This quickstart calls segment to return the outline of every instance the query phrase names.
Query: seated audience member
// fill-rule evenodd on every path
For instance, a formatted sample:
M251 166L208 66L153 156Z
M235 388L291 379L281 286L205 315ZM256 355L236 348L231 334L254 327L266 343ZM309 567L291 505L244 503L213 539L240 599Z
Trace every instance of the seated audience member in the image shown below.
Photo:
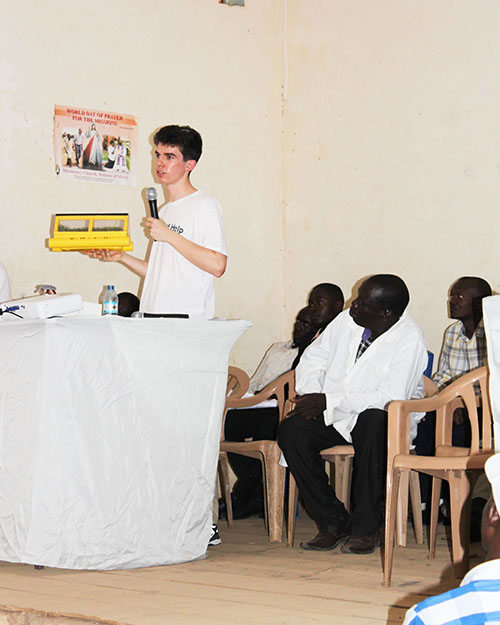
M437 596L430 597L411 608L407 612L404 625L443 625L500 623L500 454L497 454L486 461L485 470L493 492L493 498L490 498L483 511L482 522L482 545L486 553L485 561L469 571L464 578L459 588L454 589Z
M0 302L9 301L11 297L10 285L8 275L6 270L2 263L0 263Z
M344 306L344 296L342 290L337 285L330 283L322 283L314 286L309 295L308 302L308 307L311 309L313 322L318 326L318 336L326 327L342 310Z
M484 279L477 277L462 277L454 283L450 291L449 304L450 318L458 320L447 328L444 334L443 345L439 361L438 370L433 374L433 379L440 390L465 373L484 365L486 361L486 341L483 322L482 299L492 294L491 287Z
M294 408L278 429L278 442L299 489L305 508L318 527L318 534L310 541L301 544L302 549L323 551L332 549L347 540L341 549L345 553L370 554L379 543L379 532L381 521L381 505L385 492L387 440L387 405L391 400L423 397L423 375L427 362L425 341L420 327L408 316L403 314L409 301L408 289L402 279L396 276L384 274L373 276L364 281L349 311L342 312L305 351L296 370L296 395L293 400ZM352 443L355 449L352 489L352 515L348 513L331 488L319 452L329 446Z
M332 320L342 311L344 304L344 298L342 290L337 285L330 283L323 283L313 287L309 295L307 308L311 311L306 321L299 321L299 317L305 320L306 316L303 309L299 314L294 329L294 334L297 329L299 337L305 335L307 328L297 327L297 323L306 323L309 327L314 326L313 336L304 336L301 340L301 348L295 339L290 341L275 343L270 346L250 380L249 392L256 393L285 372L295 368L302 353L312 339L319 335Z
M432 377L440 390L464 374L486 364L486 340L483 322L482 299L491 295L491 287L484 279L477 277L462 277L455 282L450 290L449 303L450 318L457 320L445 330L442 349L437 370ZM419 424L417 436L415 440L416 452L420 455L433 455L435 448L435 430L436 416L434 412L427 414ZM456 408L453 417L452 443L457 446L470 446L470 427L465 408ZM422 494L422 500L426 507L424 519L428 520L429 510L431 477L421 474L420 478ZM481 506L477 515L479 524ZM479 540L479 529L476 533ZM483 506L486 499L482 499Z
M304 350L311 342L342 310L344 303L344 297L341 289L336 285L329 283L322 283L312 288L308 300L308 306L300 311L294 326L292 341L274 344L269 348L251 379L249 391L254 394L285 372L295 368ZM235 454L228 454L229 461L237 478L232 495L234 519L239 519L258 514L263 514L264 507L261 464L258 460ZM255 407L244 411L236 410L228 412L225 423L225 438L229 441L243 441L249 438L256 440L275 440L278 423L278 409L274 407Z
M313 316L311 308L307 307L299 311L293 329L293 340L286 342L273 344L268 350L250 381L249 392L255 394L282 374L294 368L303 352L317 334L318 326L311 321ZM261 464L259 460L228 452L229 462L237 478L232 494L233 515L236 520L263 513L264 508ZM261 440L275 440L279 414L276 405L266 407L257 407L241 410L229 410L226 416L224 432L227 441Z
M123 292L118 294L118 315L125 317L130 317L133 313L138 311L140 306L140 302L139 298L135 295L129 292Z

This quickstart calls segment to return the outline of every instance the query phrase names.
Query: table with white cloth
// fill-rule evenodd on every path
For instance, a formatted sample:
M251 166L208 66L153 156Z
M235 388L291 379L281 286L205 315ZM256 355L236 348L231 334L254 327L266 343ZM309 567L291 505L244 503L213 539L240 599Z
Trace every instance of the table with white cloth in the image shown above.
M0 321L0 560L75 569L133 568L190 561L205 555L211 527L212 509L229 355L233 344L251 323L244 321L161 319L127 319L119 317L70 317L45 320Z

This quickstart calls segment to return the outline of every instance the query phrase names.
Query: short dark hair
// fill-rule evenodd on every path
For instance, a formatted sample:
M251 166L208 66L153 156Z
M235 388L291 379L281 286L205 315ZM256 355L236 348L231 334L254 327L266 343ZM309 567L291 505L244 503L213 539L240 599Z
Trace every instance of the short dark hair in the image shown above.
M466 281L470 282L473 286L476 295L481 299L488 296L492 296L492 291L491 287L487 281L482 278L473 276L464 276L460 278L454 283L462 281Z
M376 298L380 304L381 308L390 310L393 314L399 318L403 313L407 306L410 298L408 289L405 283L400 277L390 274L378 274L368 278L366 282L377 288L378 292Z
M191 160L198 161L201 156L202 150L202 139L200 134L194 129L188 126L170 125L161 128L154 134L154 145L162 144L174 147L178 147L183 156L184 161Z
M122 292L118 294L118 316L129 317L135 312L139 310L140 305L140 301L136 295L129 292Z
M342 291L340 287L334 284L330 283L321 283L311 288L311 292L315 290L319 290L326 294L328 298L333 301L338 301L342 303L342 307L344 304L344 296Z

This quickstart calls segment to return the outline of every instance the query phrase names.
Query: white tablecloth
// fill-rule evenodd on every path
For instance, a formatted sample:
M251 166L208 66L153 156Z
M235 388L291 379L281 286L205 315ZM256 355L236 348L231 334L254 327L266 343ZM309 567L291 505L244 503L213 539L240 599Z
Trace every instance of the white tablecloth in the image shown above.
M490 381L489 386L491 406L494 420L494 434L495 448L496 452L500 452L500 296L491 296L483 299L483 307L484 323L487 342L488 360L488 364L490 372Z
M249 322L161 319L85 318L68 318L0 323L0 560L77 569L131 568L182 562L202 557L207 551L229 354L235 341L248 326Z

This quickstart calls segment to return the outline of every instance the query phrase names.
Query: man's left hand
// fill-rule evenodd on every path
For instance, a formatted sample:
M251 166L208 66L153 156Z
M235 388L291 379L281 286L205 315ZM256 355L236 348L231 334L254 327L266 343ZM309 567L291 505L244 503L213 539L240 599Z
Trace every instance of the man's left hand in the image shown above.
M286 416L292 416L296 415L308 420L321 418L326 407L326 398L325 394L317 393L309 393L311 394L297 395L290 401L294 405L294 409Z
M170 242L172 235L172 230L168 226L162 219L158 219L150 217L143 218L142 224L146 231L147 236L148 235L156 241L165 242Z

